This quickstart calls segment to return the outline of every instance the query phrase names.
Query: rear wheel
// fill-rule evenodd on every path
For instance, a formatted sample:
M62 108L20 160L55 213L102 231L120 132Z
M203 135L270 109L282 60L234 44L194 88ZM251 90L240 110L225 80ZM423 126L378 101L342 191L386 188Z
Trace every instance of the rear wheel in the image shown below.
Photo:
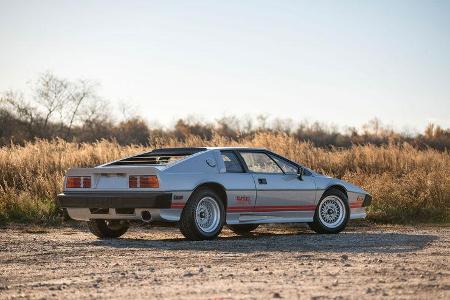
M238 224L236 225L228 225L229 228L235 233L241 235L246 235L250 233L252 231L256 229L259 225L260 224Z
M195 192L188 201L182 212L179 224L181 233L187 238L191 240L208 240L215 239L220 233L224 225L225 217L224 206L219 196L213 191L213 190L207 189L201 189Z
M341 191L336 189L332 189L324 193L316 209L313 222L308 224L311 229L318 233L337 233L343 230L348 222L350 211L348 204L348 200L346 195Z
M94 219L87 222L89 230L96 236L100 238L117 238L125 234L129 227L128 222L119 220L112 220Z

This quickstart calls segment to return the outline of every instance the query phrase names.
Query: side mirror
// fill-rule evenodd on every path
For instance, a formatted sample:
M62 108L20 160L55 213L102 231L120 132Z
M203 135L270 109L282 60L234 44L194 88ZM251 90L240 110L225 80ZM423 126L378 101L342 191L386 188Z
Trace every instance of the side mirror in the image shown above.
M297 175L299 180L303 180L303 168L302 166L298 166L297 171Z

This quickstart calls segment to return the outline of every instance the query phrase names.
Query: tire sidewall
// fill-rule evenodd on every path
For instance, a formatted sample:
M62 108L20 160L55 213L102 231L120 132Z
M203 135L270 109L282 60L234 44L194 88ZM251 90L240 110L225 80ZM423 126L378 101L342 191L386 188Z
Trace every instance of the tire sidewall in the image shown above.
M201 189L195 193L189 201L193 201L191 202L192 207L189 212L191 215L195 228L199 235L207 239L216 237L222 229L225 222L225 209L220 197L213 191L208 189ZM210 197L214 199L218 204L220 213L219 218L219 222L216 229L214 231L208 232L203 231L198 225L196 221L196 209L201 199L206 197Z
M328 233L337 233L343 230L346 226L350 217L350 208L348 202L348 198L342 191L335 189L331 189L323 194L317 206L314 217L314 221L317 227L318 226L321 230L322 231ZM319 211L320 205L324 199L329 196L334 196L340 198L344 204L345 212L344 220L342 222L338 227L331 228L329 227L321 221L319 215Z
M117 229L111 229L106 223L107 220L101 219L91 219L88 223L88 227L93 234L100 238L117 238L121 236L126 233L129 227L129 224L125 222L121 221L119 221L121 226Z

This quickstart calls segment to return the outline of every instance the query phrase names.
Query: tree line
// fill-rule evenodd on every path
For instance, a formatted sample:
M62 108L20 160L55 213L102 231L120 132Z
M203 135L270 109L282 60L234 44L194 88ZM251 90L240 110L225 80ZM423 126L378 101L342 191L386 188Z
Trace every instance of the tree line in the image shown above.
M245 139L259 132L281 132L294 137L301 141L308 141L319 147L350 147L356 144L369 144L382 145L408 143L419 148L434 148L440 150L450 149L450 128L444 128L430 123L422 133L402 133L385 126L377 119L371 120L359 128L349 127L342 131L335 127L317 122L295 122L290 119L270 119L266 114L254 117L238 118L234 116L226 116L211 122L204 122L194 118L179 119L172 128L150 127L142 117L135 115L126 117L117 122L111 115L112 107L98 95L98 83L86 80L69 80L61 78L50 72L44 72L31 85L27 98L23 92L10 90L0 93L0 146L14 143L21 144L36 139L53 139L58 138L78 142L93 142L103 139L116 141L121 144L135 144L148 145L152 139L161 138L184 140L187 136L198 136L207 140L217 135L233 140Z

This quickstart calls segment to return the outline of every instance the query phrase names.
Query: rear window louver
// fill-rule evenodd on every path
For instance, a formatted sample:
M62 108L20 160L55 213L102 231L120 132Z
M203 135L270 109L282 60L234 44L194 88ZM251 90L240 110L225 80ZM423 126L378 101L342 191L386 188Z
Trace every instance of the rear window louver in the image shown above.
M184 158L188 156L192 155L198 152L205 151L207 148L168 148L164 149L158 149L131 157L120 160L109 164L110 166L113 165L165 165Z
M167 164L174 161L179 160L187 156L163 156L138 155L140 156L136 156L121 160L110 164L111 165L130 165L137 164L156 165Z

